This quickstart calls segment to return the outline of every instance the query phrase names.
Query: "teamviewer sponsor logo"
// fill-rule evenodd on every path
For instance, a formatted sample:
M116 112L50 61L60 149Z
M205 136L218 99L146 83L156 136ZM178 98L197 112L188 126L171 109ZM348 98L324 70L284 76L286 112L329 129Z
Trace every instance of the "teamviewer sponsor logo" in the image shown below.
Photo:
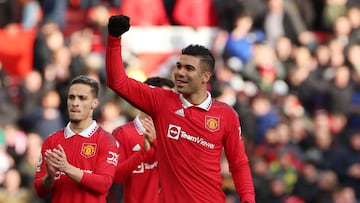
M181 127L174 125L170 124L168 130L168 132L167 137L173 139L178 140L180 135L181 129Z
M209 142L200 137L187 134L186 132L181 130L181 127L174 125L170 124L168 130L168 138L175 139L173 140L178 140L181 138L189 141L200 145L206 147L210 149L214 149L215 148L215 144Z

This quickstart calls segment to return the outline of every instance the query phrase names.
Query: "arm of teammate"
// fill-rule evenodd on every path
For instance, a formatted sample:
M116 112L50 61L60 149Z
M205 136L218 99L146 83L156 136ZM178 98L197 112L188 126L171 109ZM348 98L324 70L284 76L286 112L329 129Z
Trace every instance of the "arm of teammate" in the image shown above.
M134 154L127 159L123 161L119 162L115 175L114 182L115 184L119 184L125 180L132 172L132 171L136 169L139 164L145 160L150 156L153 156L155 152L154 144L156 136L155 128L153 123L151 119L146 118L146 119L141 120L142 123L145 129L146 129L144 133L144 148L140 151L139 152ZM121 133L116 131L115 131L114 133Z

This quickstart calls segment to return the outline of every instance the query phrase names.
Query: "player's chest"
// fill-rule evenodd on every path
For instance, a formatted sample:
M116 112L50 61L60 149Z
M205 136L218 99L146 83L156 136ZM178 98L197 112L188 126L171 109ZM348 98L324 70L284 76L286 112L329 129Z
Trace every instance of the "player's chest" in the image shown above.
M168 116L164 118L162 118L162 122L166 131L167 137L171 139L184 140L189 140L193 142L200 143L208 143L212 147L211 143L216 144L221 143L222 141L225 126L223 122L223 117L220 112L212 112L197 108L194 107L190 108L181 108L174 108L166 112Z
M101 148L100 144L93 139L73 139L69 140L65 140L65 141L62 145L65 151L69 162L77 165L81 165L85 164L87 165L92 163L96 163L97 157L100 152L100 148Z

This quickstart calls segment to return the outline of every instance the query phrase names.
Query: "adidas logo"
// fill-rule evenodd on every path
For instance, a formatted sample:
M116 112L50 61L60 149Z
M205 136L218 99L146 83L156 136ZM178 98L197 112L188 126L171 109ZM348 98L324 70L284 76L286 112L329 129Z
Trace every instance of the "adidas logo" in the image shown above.
M176 111L175 110L175 114L179 115L183 117L185 117L184 110L185 109L180 109Z

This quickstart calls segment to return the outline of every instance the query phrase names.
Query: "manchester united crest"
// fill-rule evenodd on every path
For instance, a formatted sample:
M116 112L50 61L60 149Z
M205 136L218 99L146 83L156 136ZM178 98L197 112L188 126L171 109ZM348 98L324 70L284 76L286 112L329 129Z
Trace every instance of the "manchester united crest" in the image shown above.
M94 156L96 151L96 144L90 143L83 143L81 151L81 155L85 157L85 158L89 158Z
M205 119L205 126L209 131L214 132L219 130L220 126L220 118L218 117L210 116L206 116Z

